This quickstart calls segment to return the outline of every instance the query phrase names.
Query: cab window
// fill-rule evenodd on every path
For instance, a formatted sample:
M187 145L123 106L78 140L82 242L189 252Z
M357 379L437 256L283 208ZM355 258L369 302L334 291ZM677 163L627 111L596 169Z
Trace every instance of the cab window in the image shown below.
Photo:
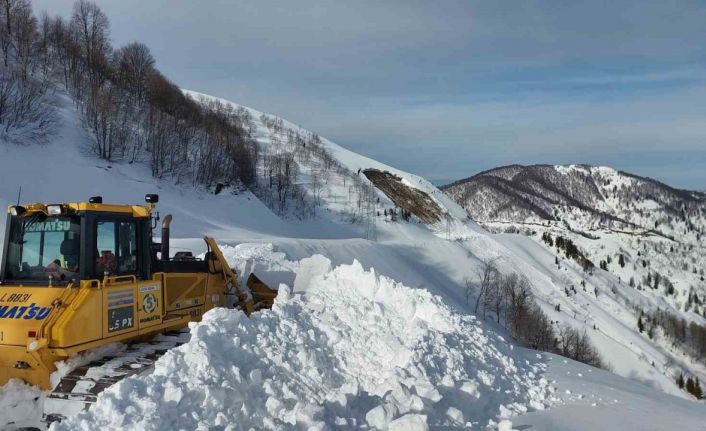
M72 280L78 276L79 266L79 245L80 221L78 217L54 216L48 217L40 213L26 217L11 216L7 253L5 257L6 268L4 278L12 280L43 281L52 280L56 282Z
M97 224L97 237L96 273L98 276L105 275L128 275L137 273L137 225L133 222L99 221Z

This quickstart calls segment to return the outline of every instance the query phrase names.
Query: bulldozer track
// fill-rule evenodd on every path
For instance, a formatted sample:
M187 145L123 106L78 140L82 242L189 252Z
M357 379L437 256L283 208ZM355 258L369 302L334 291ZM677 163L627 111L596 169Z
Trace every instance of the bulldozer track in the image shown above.
M126 349L117 354L108 355L77 367L62 377L54 389L45 399L44 406L43 422L49 425L53 422L60 421L70 415L87 409L96 402L100 393L120 381L131 376L144 373L153 369L155 362L169 350L188 342L189 332L174 332L160 334L148 341L136 342L128 344Z

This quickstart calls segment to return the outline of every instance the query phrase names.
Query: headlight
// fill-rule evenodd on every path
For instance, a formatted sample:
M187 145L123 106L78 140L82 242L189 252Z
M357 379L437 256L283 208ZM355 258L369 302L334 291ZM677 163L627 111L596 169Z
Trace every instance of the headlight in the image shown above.
M26 210L24 207L17 205L19 206L11 206L10 209L10 214L13 216L20 216L26 212Z
M48 215L61 215L62 213L62 206L60 205L48 205L47 207L47 211Z

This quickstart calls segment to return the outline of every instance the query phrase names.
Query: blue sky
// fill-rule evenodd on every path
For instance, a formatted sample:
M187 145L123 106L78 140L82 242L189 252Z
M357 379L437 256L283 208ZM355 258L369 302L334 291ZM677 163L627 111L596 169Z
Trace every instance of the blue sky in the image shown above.
M603 1L581 2L549 1L329 1L106 0L97 2L110 17L112 42L119 45L136 39L149 45L161 70L179 85L282 116L358 152L442 184L497 166L514 163L582 163L606 165L661 180L678 187L706 190L706 1ZM73 2L69 0L34 0L35 9L68 16Z

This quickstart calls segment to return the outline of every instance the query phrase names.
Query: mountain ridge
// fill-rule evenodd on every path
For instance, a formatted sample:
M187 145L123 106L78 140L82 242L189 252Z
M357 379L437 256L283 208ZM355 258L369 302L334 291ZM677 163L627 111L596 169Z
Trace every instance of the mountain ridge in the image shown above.
M663 187L668 188L677 193L695 194L699 195L703 198L706 198L706 190L692 190L673 187L662 181L649 177L632 173L624 170L616 169L606 165L594 165L581 163L573 164L548 164L542 163L525 165L517 163L499 166L482 171L469 177L466 177L449 183L440 185L439 189L444 190L469 181L477 177L487 175L500 170L511 168L551 167L570 167L574 166L584 168L611 169L622 175L629 176L637 179L651 182Z
M672 216L696 216L702 219L706 206L706 193L675 188L654 179L606 167L586 165L551 165L547 164L529 165L513 164L484 171L472 176L441 187L444 192L465 207L470 217L478 221L553 221L565 219L557 211L564 212L561 207L569 207L591 213L601 227L605 227L605 221L611 221L630 229L640 228L649 230L655 227L646 225L649 220L640 220L639 214L647 209L641 204L647 201L653 201L659 209Z

